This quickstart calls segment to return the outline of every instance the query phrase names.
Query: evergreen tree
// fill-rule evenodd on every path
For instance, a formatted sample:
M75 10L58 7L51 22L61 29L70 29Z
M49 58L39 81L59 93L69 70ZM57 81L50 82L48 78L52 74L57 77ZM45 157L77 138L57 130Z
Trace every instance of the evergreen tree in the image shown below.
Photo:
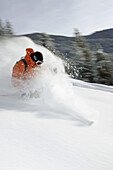
M13 35L13 31L11 23L8 21L6 21L5 28L5 35Z
M95 57L96 58L95 63L96 75L94 79L94 82L102 84L111 85L113 85L113 63L108 55L109 54L104 53L102 47L98 45L96 46Z
M0 20L0 36L6 36L13 35L13 31L11 23L8 21L4 22L6 23L4 25L1 19Z
M3 36L4 34L4 29L2 20L0 18L0 36Z
M92 82L93 79L92 74L92 64L93 66L92 59L92 54L84 38L82 37L77 29L75 29L73 41L73 48L72 48L74 55L74 60L76 64L77 69L79 72L79 79L89 82Z

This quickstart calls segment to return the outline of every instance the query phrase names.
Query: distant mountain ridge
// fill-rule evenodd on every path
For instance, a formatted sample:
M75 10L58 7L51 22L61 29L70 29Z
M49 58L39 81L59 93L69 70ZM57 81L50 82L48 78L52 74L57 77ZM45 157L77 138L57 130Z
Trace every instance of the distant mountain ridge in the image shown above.
M100 44L103 49L104 52L113 54L113 29L111 28L112 29L108 29L100 31L94 32L93 34L86 36L84 36L91 50L92 50L94 49L96 44Z
M113 29L111 28L112 29L100 30L102 31L97 31L87 36L83 36L88 39L92 39L105 38L113 38Z
M93 50L94 50L96 45L99 44L100 44L103 49L104 52L108 53L113 54L113 29L111 28L112 29L108 29L100 31L95 32L92 34L86 36L82 36L86 39L87 44L88 44L90 49ZM64 36L58 35L49 35L52 40L54 43L57 50L58 50L65 55L68 55L68 57L71 57L71 49L73 37ZM23 35L26 36L32 39L35 43L40 44L41 42L41 37L42 33L34 33L30 34Z

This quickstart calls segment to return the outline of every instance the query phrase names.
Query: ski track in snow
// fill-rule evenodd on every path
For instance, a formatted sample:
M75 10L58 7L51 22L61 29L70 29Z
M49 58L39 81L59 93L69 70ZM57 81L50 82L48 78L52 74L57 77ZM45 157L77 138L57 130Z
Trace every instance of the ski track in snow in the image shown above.
M29 39L24 37L6 38L0 41L0 65L1 63L0 72L0 154L0 169L3 170L46 170L94 170L113 170L113 107L112 105L113 101L113 87L87 83L77 80L71 80L64 72L63 62L43 47L35 44ZM25 49L30 47L42 52L44 56L44 63L36 78L32 82L28 82L25 86L24 91L29 94L29 90L33 92L37 90L40 96L39 98L22 97L20 92L12 87L11 80L11 74L13 65L20 59L20 57L25 55Z

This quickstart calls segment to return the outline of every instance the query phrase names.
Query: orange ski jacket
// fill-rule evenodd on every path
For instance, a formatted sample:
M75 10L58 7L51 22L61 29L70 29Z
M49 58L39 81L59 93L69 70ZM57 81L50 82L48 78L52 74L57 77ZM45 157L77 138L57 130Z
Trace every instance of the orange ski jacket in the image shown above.
M21 80L30 79L31 79L34 74L35 70L33 69L36 67L38 67L32 59L31 60L30 54L35 52L34 51L32 48L27 48L26 51L26 55L24 59L26 63L27 66L25 70L25 63L21 60L16 63L13 68L12 74L13 84L15 86L19 86L16 84L19 84L14 82L16 82L15 79Z

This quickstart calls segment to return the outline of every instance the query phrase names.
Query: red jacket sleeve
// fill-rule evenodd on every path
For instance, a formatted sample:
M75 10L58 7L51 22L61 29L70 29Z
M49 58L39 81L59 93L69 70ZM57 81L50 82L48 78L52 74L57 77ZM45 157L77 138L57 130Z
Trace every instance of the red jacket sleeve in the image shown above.
M23 85L22 81L21 81L23 77L23 73L25 68L25 64L21 61L17 62L13 68L12 75L12 83L14 87L21 88L23 87Z
M14 78L21 79L23 77L23 73L25 68L25 64L21 61L20 61L18 62L17 62L13 68L12 77Z

